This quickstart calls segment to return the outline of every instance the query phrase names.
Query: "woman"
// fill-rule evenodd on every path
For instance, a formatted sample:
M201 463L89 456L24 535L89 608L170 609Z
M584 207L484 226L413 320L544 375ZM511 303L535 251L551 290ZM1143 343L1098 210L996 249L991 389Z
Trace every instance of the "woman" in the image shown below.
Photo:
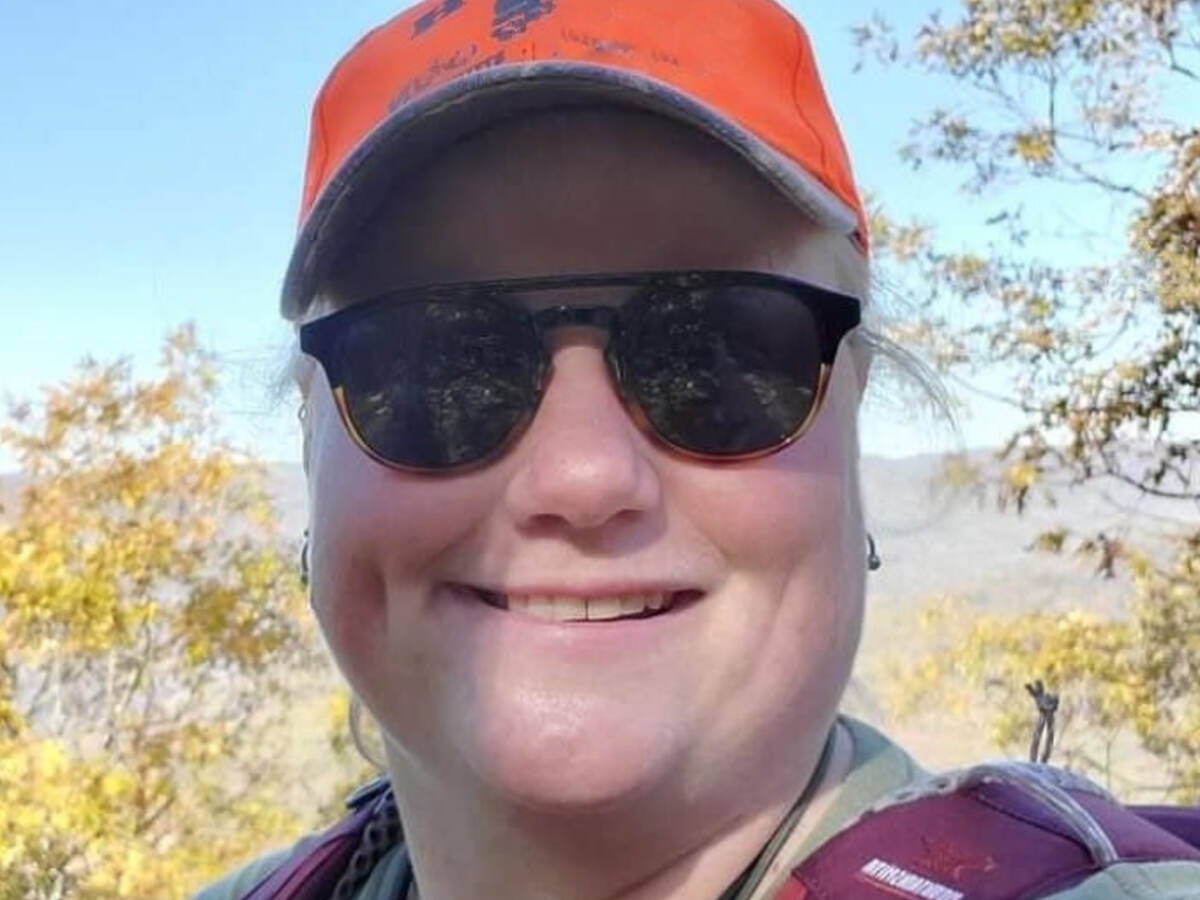
M284 315L301 325L306 473L309 477L312 606L341 671L380 727L405 843L360 854L335 897L660 898L776 897L800 860L883 795L920 775L908 757L866 726L836 716L859 639L868 556L858 481L857 412L877 340L859 324L869 281L865 215L802 28L769 0L561 0L554 2L444 0L418 5L365 38L335 70L317 103L300 236L285 286ZM287 856L259 860L199 896L243 897Z

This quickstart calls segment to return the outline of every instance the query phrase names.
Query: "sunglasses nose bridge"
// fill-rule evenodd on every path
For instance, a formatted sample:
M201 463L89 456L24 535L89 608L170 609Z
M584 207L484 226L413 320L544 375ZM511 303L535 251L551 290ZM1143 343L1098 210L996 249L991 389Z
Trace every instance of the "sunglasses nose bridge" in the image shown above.
M557 306L536 311L532 316L534 329L542 349L549 346L549 333L557 329L574 327L595 328L605 331L604 355L610 366L615 366L614 347L616 334L619 329L619 313L616 308L609 306L586 307L576 306ZM614 375L618 374L614 367Z
M610 306L587 307L579 306L557 306L539 310L533 314L534 325L543 338L547 332L556 328L578 326L600 328L611 333L618 317L617 309Z
M533 325L541 346L548 347L549 332L559 328L574 327L596 328L605 331L604 357L616 390L624 401L625 395L621 367L617 346L621 322L618 308L611 306L556 306L540 310L532 314ZM544 389L544 378L548 376L550 366L546 365L541 371L540 389ZM548 357L544 356L544 360L548 363Z

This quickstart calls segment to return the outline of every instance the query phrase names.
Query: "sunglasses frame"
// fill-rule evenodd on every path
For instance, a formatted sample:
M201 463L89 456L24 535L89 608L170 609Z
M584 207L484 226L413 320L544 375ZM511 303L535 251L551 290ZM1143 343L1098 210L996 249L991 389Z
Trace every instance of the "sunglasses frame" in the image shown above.
M692 460L726 464L756 459L777 453L799 440L808 430L823 407L837 350L845 336L861 323L861 300L792 277L742 270L679 270L544 276L420 285L402 288L347 307L300 326L300 349L319 363L326 374L342 423L354 443L371 459L391 469L422 475L459 474L491 464L519 439L534 418L545 393L545 380L551 368L545 345L546 333L554 328L570 326L599 327L609 332L605 347L606 367L627 414L642 433L670 452ZM737 454L705 453L678 446L660 434L638 402L626 388L614 338L619 335L622 305L592 306L559 305L526 312L505 299L513 295L558 290L616 287L656 288L704 289L725 286L758 287L780 291L808 307L817 325L821 359L812 404L804 420L783 439L767 447ZM337 342L346 327L387 307L406 303L464 299L497 303L528 316L541 347L535 379L535 402L513 425L507 437L495 449L478 459L446 466L419 466L397 462L378 453L365 442L353 420L345 394Z

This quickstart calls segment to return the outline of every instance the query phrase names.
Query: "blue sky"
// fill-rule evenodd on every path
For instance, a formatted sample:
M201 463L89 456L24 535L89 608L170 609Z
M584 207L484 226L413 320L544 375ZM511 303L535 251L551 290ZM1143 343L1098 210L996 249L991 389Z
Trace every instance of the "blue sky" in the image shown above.
M221 406L234 439L266 458L291 459L297 455L293 410L272 398L271 384L284 359L291 333L277 316L277 292L294 231L311 101L332 64L365 30L395 13L400 4L375 0L346 4L315 0L208 0L196 4L103 0L63 0L55 3L5 3L0 10L0 102L7 124L0 146L0 303L0 395L30 396L38 386L66 378L78 358L130 356L148 367L166 331L189 319L227 365ZM910 72L853 71L857 56L848 29L869 17L877 4L860 0L831 3L792 2L813 37L829 92L844 126L862 186L884 198L892 212L917 215L968 235L983 221L987 204L966 204L944 172L911 173L895 156L910 121L947 93L947 88ZM903 453L928 449L924 429L904 431L902 415L867 429L867 451ZM967 444L992 444L1004 431L982 417L965 421ZM902 19L902 34L916 24Z

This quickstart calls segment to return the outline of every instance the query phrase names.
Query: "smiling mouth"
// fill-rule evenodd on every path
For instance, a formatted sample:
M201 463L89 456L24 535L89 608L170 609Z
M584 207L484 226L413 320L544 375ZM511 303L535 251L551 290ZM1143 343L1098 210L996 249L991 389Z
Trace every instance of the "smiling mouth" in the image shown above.
M495 608L542 620L561 622L596 622L654 618L697 600L701 594L696 590L674 591L660 591L619 595L587 597L556 595L540 595L504 594L478 589L473 589L482 601Z

